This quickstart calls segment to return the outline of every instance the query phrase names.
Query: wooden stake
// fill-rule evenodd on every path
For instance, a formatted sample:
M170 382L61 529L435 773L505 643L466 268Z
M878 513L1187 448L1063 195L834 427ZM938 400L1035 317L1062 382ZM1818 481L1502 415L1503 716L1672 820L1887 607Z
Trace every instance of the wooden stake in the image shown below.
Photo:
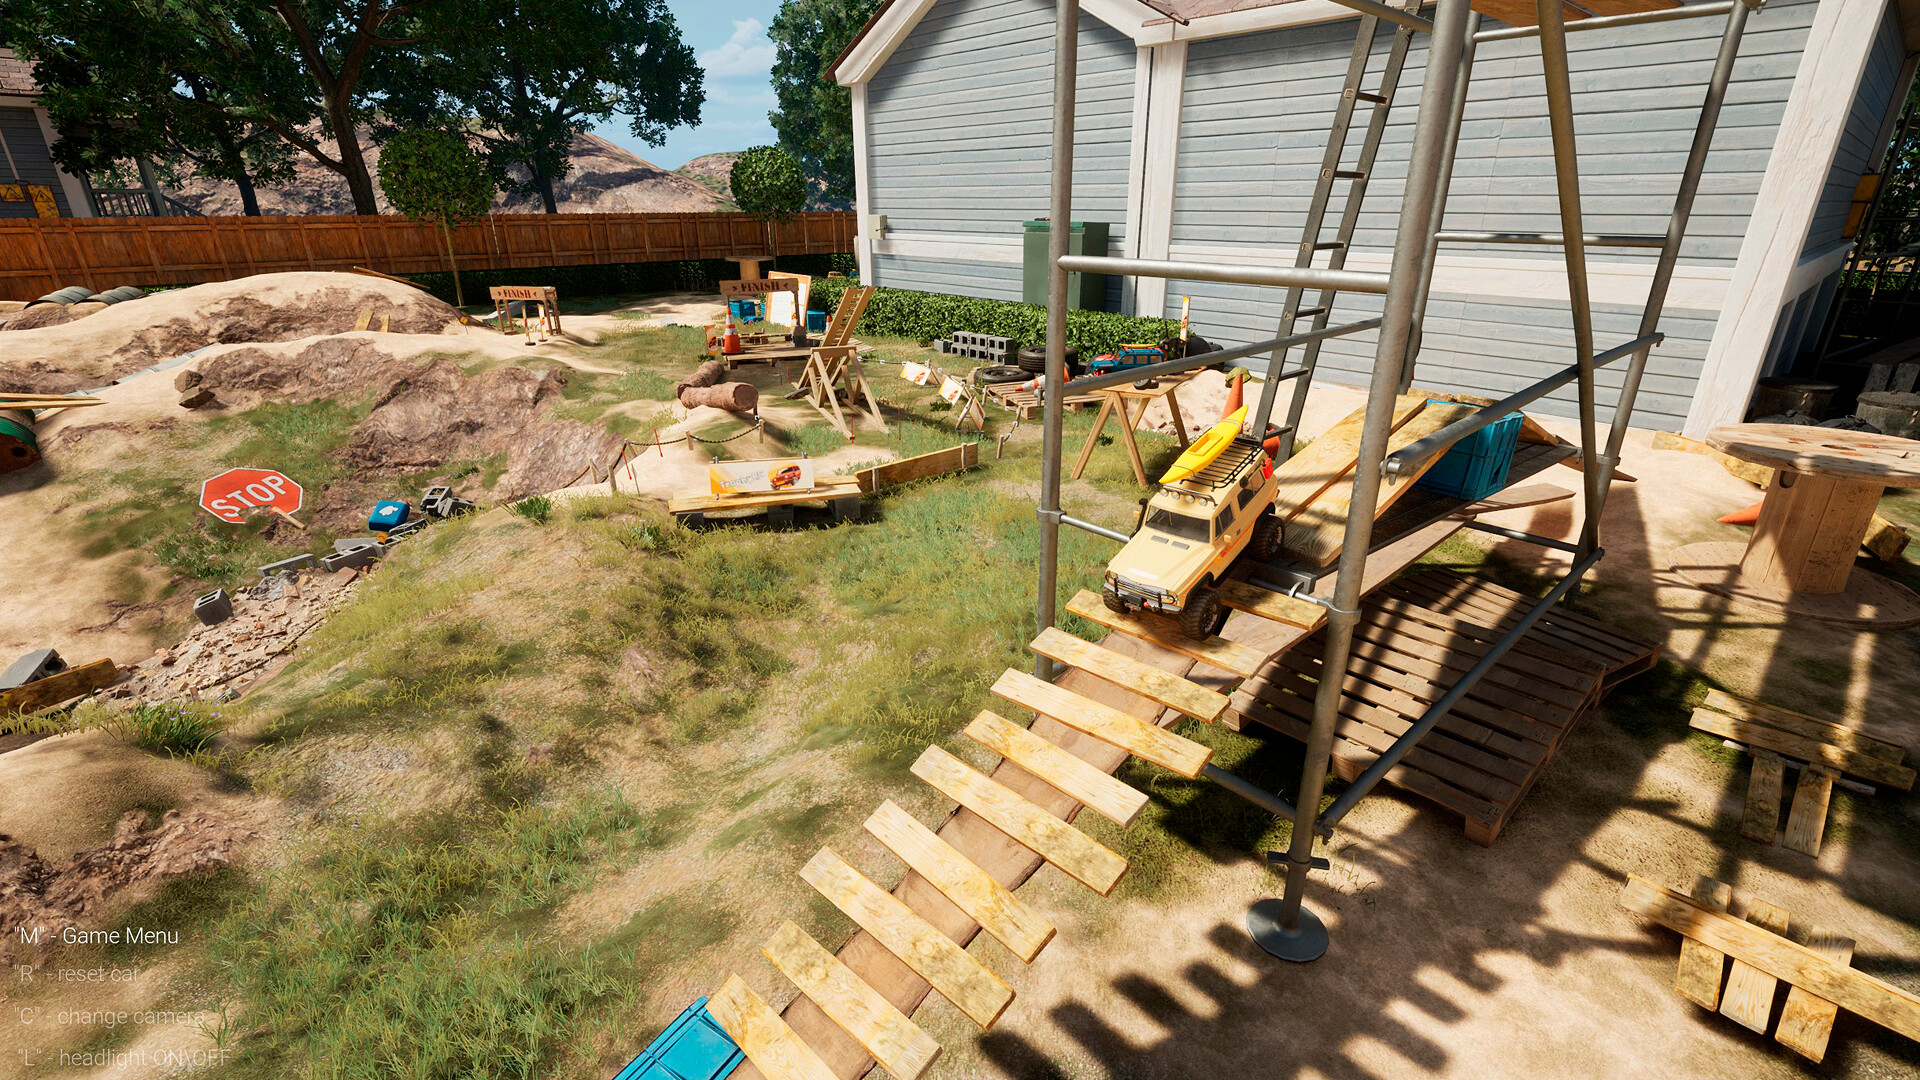
M296 519L291 514L277 508L269 508L271 512L284 519L298 529L305 531L307 527Z

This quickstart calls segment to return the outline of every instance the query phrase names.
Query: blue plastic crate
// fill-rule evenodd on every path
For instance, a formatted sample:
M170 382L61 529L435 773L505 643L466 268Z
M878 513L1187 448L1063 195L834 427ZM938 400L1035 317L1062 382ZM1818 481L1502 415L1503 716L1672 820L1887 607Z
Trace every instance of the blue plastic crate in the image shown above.
M704 996L692 1004L638 1056L617 1074L613 1080L722 1080L739 1065L744 1055L719 1026L705 1007L708 999Z
M760 303L751 299L733 299L728 301L729 310L734 319L741 321L756 321L762 318Z
M811 332L824 332L827 327L829 315L826 311L807 311L807 329Z
M1455 497L1472 500L1481 499L1502 489L1505 485L1524 417L1515 411L1459 441L1416 483L1416 487Z

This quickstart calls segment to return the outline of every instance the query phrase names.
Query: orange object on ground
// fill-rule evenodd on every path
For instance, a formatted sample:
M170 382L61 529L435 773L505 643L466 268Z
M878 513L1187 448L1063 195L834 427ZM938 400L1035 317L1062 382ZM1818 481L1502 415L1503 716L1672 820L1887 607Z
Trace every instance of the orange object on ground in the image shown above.
M1716 519L1720 523L1727 524L1752 526L1757 523L1763 503L1756 502L1751 505L1742 509L1731 512Z
M740 354L743 350L731 309L729 311L722 351L727 355Z
M1245 373L1235 377L1229 387L1227 400L1220 414L1220 419L1225 419L1244 406L1244 393Z

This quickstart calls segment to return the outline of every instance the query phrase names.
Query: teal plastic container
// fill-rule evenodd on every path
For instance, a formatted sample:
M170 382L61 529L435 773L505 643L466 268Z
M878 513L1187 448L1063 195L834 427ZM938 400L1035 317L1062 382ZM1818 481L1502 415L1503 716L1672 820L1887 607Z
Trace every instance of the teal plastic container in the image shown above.
M1463 499L1477 500L1495 493L1505 487L1524 417L1516 412L1494 422L1459 441L1416 483L1415 487Z
M615 1080L722 1080L739 1065L744 1056L706 1009L707 998L702 997L691 1005L635 1059L616 1075Z

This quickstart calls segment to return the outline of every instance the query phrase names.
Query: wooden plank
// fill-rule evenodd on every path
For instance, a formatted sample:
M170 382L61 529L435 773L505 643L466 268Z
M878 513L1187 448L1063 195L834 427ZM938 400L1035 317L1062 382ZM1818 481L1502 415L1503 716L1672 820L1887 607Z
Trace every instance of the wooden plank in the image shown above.
M1767 1033L1778 982L1776 978L1736 957L1733 962L1719 1009L1721 1014L1760 1034ZM1785 935L1788 925L1788 912L1783 908L1755 898L1748 898L1746 920L1775 934Z
M673 513L696 512L719 512L793 503L824 502L843 497L857 497L859 480L851 476L816 477L813 490L719 495L690 491L671 497L668 510Z
M1244 677L1252 675L1264 664L1270 654L1243 644L1215 637L1198 642L1180 633L1172 620L1152 615L1119 613L1107 609L1099 594L1081 589L1066 605L1070 613L1097 624L1142 640L1174 653L1211 664Z
M1784 774L1784 764L1779 756L1763 751L1754 753L1751 775L1743 811L1741 834L1760 843L1772 844L1776 837Z
M838 1080L835 1074L817 1054L791 1030L775 1011L736 975L730 975L721 989L708 999L707 1010L753 1065L769 1080Z
M1277 486L1273 512L1283 522L1290 521L1304 511L1337 482L1350 475L1356 463L1365 415L1365 407L1355 411L1322 433L1288 459L1275 467ZM1397 431L1425 408L1427 397L1423 394L1410 394L1395 398L1390 429Z
M1812 856L1818 855L1827 818L1833 775L1817 766L1801 769L1782 841L1785 847Z
M785 920L761 952L883 1067L901 1080L918 1080L940 1055L942 1046L793 922Z
M881 464L857 473L856 478L862 491L870 493L879 489L933 476L974 467L978 462L978 442L966 442L954 447Z
M1905 752L1900 746L1810 715L1736 697L1718 690L1710 690L1703 703L1706 708L1740 719L1774 728L1895 764L1902 762Z
M81 695L105 688L117 680L119 672L113 660L103 659L65 670L0 693L0 716L18 713L33 713Z
M883 803L866 822L864 827L915 872L929 881L949 900L1024 962L1031 962L1056 933L1054 926L912 816L890 800Z
M1838 1011L1837 1005L1799 986L1794 986L1789 991L1775 1034L1776 1040L1817 1063L1823 1060ZM1821 930L1811 935L1807 948L1842 966L1850 964L1855 945L1854 940Z
M1228 706L1228 698L1224 695L1197 685L1181 677L1110 651L1053 627L1047 627L1031 644L1035 652L1139 694L1193 718L1208 722L1215 722Z
M1221 583L1218 590L1221 601L1227 607L1311 631L1325 624L1328 614L1324 607L1235 579L1230 579Z
M1126 860L1036 805L975 770L939 747L929 747L911 767L911 772L1015 840L1104 897L1110 894L1127 869Z
M1071 753L991 711L982 711L964 731L971 739L1122 827L1131 825L1147 804L1148 796Z
M1699 941L1683 937L1674 987L1682 996L1706 1009L1717 1011L1727 960L1725 953ZM1693 899L1710 910L1724 912L1731 902L1732 890L1730 885L1702 875L1697 878L1692 893Z
M1909 1038L1920 1040L1920 996L1886 983L1744 921L1705 908L1684 895L1631 874L1620 899L1623 906L1688 937L1705 942L1771 976L1816 995Z
M1542 483L1507 489L1461 507L1457 513L1474 516L1571 500L1575 496L1572 490L1548 483Z
M1053 719L1188 778L1197 778L1212 756L1212 750L1138 718L1021 671L1008 668L992 687L993 692L1006 700Z
M1743 721L1709 709L1695 708L1690 723L1691 727L1756 748L1764 749L1903 790L1912 790L1915 770L1871 756L1785 732L1769 726Z
M990 1027L1013 1000L1013 990L942 932L829 849L824 847L801 869L800 876L983 1029Z
M1289 524L1283 533L1283 546L1317 565L1327 565L1335 559L1344 543L1345 524L1352 495L1351 480L1326 490ZM1474 407L1462 404L1430 404L1393 432L1388 441L1386 452L1391 454L1474 412ZM1416 468L1396 476L1381 479L1374 515L1376 519L1411 488L1416 481L1437 463L1442 454L1435 454Z

